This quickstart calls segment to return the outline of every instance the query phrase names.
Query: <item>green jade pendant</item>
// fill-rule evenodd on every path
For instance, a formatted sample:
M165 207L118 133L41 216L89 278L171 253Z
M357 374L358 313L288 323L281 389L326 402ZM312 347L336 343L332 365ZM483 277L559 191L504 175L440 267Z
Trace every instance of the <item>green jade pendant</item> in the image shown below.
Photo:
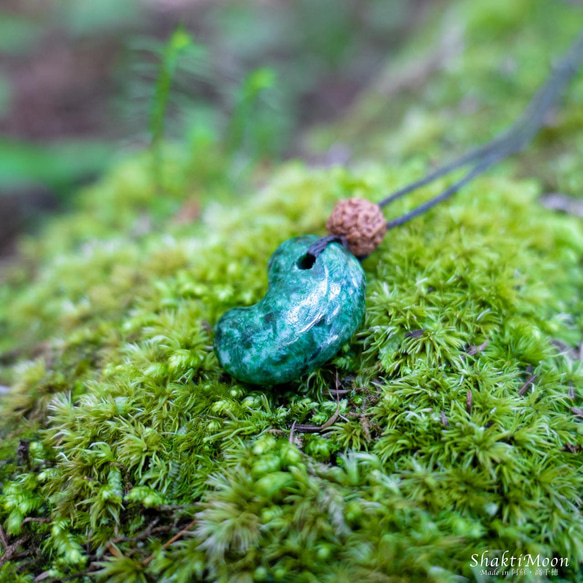
M270 258L268 266L268 291L264 298L253 306L231 309L220 318L214 329L214 348L221 366L231 375L241 381L258 385L276 385L293 380L329 361L354 334L362 321L365 308L365 274L358 260L339 243L331 243L314 259L306 255L307 249L320 238L314 235L307 235L288 240L279 246Z

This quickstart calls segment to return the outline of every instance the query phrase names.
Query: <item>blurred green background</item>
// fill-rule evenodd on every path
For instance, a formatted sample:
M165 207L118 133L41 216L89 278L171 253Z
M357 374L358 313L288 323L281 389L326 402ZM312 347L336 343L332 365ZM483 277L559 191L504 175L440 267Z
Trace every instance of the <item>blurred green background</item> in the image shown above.
M162 141L213 144L240 175L290 156L306 156L301 139L304 129L340 118L383 67L390 55L438 3L424 0L98 0L3 0L0 10L0 256L10 254L17 233L35 228L41 213L67 208L77 187L96 178L109 164L133 151L149 147L155 151ZM340 147L333 154L341 159L345 154Z

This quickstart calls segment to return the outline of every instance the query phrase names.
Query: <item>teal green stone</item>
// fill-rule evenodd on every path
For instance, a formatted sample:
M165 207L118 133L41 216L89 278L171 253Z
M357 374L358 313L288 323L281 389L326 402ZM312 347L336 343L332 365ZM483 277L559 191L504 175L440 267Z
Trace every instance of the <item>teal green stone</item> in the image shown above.
M312 234L288 240L279 246L271 257L268 266L268 290L264 298L253 306L233 309L224 314L215 326L214 347L221 366L231 375L241 381L259 385L275 385L293 380L329 361L352 336L361 324L365 307L365 275L359 261L339 243L329 244L310 267L304 260L308 249L319 238Z

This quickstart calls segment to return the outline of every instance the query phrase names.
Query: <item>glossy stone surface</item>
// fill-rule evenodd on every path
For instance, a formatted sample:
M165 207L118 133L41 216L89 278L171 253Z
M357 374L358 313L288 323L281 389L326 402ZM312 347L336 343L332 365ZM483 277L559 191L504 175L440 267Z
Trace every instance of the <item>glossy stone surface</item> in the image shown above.
M231 375L241 381L261 385L273 385L288 382L320 366L332 358L357 330L363 318L365 306L365 275L358 260L338 243L329 244L309 269L302 261L308 248L319 238L314 234L288 240L280 245L271 257L268 266L269 290L262 300L253 306L233 309L224 314L215 327L214 347L221 366Z

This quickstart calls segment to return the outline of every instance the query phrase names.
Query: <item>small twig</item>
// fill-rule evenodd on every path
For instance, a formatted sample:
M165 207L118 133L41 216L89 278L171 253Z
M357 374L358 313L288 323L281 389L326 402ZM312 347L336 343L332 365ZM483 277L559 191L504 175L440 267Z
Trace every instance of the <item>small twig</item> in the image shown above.
M466 407L467 413L471 415L473 402L473 395L471 389L467 391L466 402Z
M114 557L118 558L123 555L122 554L117 548L114 543L109 543L106 547L106 548Z
M538 375L534 374L535 375L531 375L521 387L518 392L519 396L523 396L531 385L535 382L538 377Z
M360 419L365 437L366 442L370 443L372 439L371 437L370 428L369 422L367 418L367 411L369 399L368 395L363 398L363 400L360 415Z
M481 353L488 345L490 341L489 339L486 339L482 344L477 346L473 345L469 347L466 351L468 355L472 356L478 353Z
M91 542L93 535L93 528L90 528L89 532L88 533L86 545L86 552L88 556L91 552Z
M156 506L156 510L163 511L169 511L169 512L187 509L198 506L198 504L185 504L181 505L162 505Z
M426 331L425 329L415 329L417 330L412 330L407 332L404 337L409 337L415 339L420 337L424 335Z
M293 445L294 432L296 424L296 422L295 420L292 424L290 431L289 439L289 443L292 443Z
M446 428L449 427L449 423L444 411L442 409L440 413L441 415L441 422Z
M13 543L5 547L5 551L0 560L0 566L13 559L14 557L20 553L17 552L20 547L30 539L30 535L26 535Z
M165 549L189 531L197 522L197 518L195 518L185 527L179 532L166 542L160 549L160 551ZM147 566L155 557L156 553L153 553L142 562L142 565Z
M543 195L539 200L541 204L548 209L559 211L579 217L583 217L583 201L566 195L561 193L551 193Z
M363 418L363 419L374 415L375 414L371 412L369 413L360 412L356 411L352 411L352 412L345 413L343 416L350 418Z
M365 435L365 439L367 443L370 443L372 439L370 429L370 425L366 416L363 415L361 419L363 430Z
M295 424L295 430L302 433L319 433L325 430L335 423L335 422L339 416L340 406L339 402L338 402L336 411L323 425L319 426L300 424Z
M29 556L34 554L36 550L30 549L17 553L12 556L11 560L18 560Z
M578 353L577 349L572 347L566 343L558 339L551 338L550 341L560 352L560 355L566 356L570 359L575 361L577 360L581 360Z
M82 577L98 570L100 568L95 565L91 565L89 568L79 572L61 578L53 579L48 583L60 583Z
M133 537L120 536L112 540L112 543L116 544L119 543L134 542L142 540L152 535L169 531L175 528L171 525L166 525L153 528L148 532L139 533L139 534Z
M35 554L35 549L29 549L19 552L13 551L8 557L6 554L0 558L0 565L2 565L6 562L11 561L17 561L24 558L29 556ZM24 570L24 562L20 565ZM8 547L11 548L13 547ZM26 561L29 562L31 561Z
M173 529L172 525L168 525L157 527L156 526L161 518L155 518L144 530L133 536L118 536L110 540L107 544L116 544L124 542L132 542L141 540L148 537L155 532L162 532Z
M2 543L5 549L9 546L7 538L4 530L1 524L0 525L0 540Z
M342 396L347 394L351 392L353 390L351 389L329 389L329 391L330 395L335 397L338 396Z
M33 522L38 523L48 523L52 522L52 519L47 517L27 517L22 521L22 525Z
M578 417L583 419L583 410L575 407L571 407L570 410L573 413Z

